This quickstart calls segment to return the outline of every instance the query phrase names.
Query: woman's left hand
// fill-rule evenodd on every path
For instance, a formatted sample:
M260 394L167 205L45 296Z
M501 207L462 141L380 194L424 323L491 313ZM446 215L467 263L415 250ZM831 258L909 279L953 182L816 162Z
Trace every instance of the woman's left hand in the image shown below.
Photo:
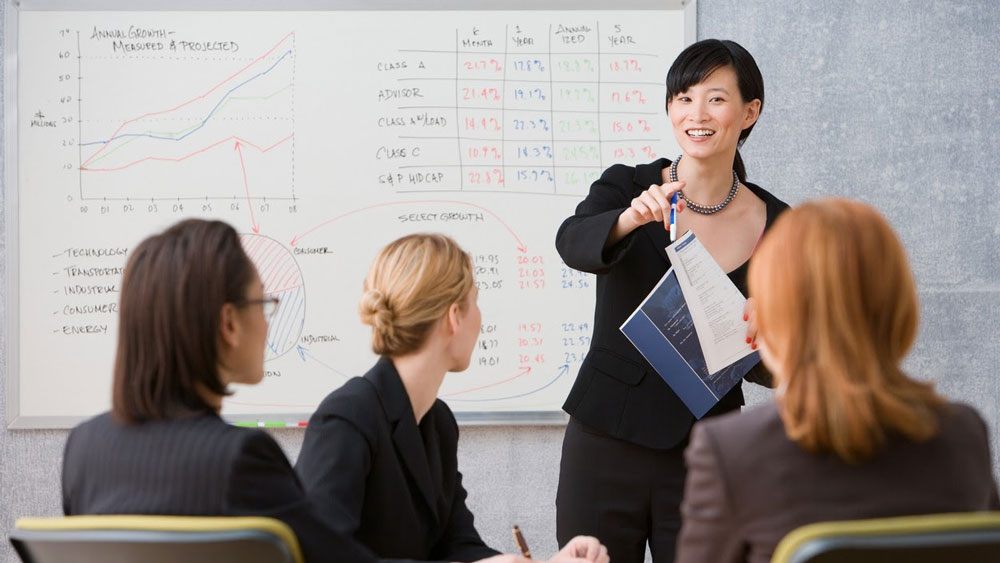
M610 561L607 548L597 538L589 536L576 536L561 550L550 558L546 563L608 563Z
M758 346L756 341L757 333L756 304L754 297L749 297L745 304L743 320L748 322L747 335L746 342L751 345L752 350L756 350Z

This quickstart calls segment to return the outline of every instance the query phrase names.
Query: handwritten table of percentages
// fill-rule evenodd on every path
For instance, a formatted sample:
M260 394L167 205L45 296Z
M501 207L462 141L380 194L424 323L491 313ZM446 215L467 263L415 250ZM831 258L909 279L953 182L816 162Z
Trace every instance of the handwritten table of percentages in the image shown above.
M665 132L664 90L665 62L652 41L646 41L626 25L593 21L569 24L547 23L538 25L510 23L456 29L449 49L400 49L394 59L377 63L380 78L378 99L384 111L378 118L378 127L396 134L391 144L377 149L376 158L381 165L378 184L389 185L398 192L429 192L468 191L581 196L607 166L619 162L632 164L658 158L657 149Z

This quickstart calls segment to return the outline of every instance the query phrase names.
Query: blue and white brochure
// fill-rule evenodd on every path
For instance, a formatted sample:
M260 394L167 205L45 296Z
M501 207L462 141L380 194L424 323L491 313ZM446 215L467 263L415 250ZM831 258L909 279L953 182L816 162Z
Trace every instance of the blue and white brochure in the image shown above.
M739 382L742 378L759 360L759 354L754 352L713 373L709 371L695 325L674 269L670 268L646 298L620 328L625 335L681 399L693 414L699 419Z

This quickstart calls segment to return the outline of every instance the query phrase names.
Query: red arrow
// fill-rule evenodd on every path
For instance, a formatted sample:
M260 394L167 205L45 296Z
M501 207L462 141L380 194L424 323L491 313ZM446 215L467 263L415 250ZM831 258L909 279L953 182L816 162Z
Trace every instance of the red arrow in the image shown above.
M508 378L503 380L484 385L477 387L441 395L438 395L443 398L447 398L496 386L512 381L530 373L532 369L530 366L522 366L517 375Z
M411 200L407 201L388 202L371 205L347 212L329 219L310 229L298 235L294 236L290 242L290 246L294 246L303 238L317 230L341 219L362 212L377 208L398 205L405 205L429 203L438 203L462 205L476 208L489 214L501 224L514 238L518 244L517 250L522 253L526 253L526 247L521 240L513 230L501 217L491 210L487 208L473 203L450 200Z
M248 210L249 208L252 224L252 228L255 233L259 233L259 226L255 219L250 198L247 175L240 141L238 140L234 144L234 149L239 155L242 170L246 193Z

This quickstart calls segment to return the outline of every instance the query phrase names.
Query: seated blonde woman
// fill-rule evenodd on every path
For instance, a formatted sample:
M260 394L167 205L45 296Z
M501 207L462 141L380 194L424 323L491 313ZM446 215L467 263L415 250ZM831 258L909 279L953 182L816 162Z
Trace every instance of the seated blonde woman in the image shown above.
M362 377L353 378L327 396L310 419L296 467L317 511L332 528L352 537L381 557L464 562L487 558L508 562L521 558L500 554L482 541L469 510L457 458L458 427L450 408L436 396L446 373L467 370L482 325L471 259L451 238L438 234L413 234L394 241L380 252L369 270L359 308L361 320L372 327L372 350L382 358ZM576 536L549 561L608 562L607 549L594 537Z
M778 383L773 402L747 412L696 424L686 455L689 470L682 509L683 521L677 557L680 563L769 562L778 541L792 529L812 522L931 513L996 509L1000 506L992 470L987 428L979 414L969 406L949 402L935 392L932 384L909 378L900 367L918 329L918 305L914 282L901 244L885 220L869 206L845 200L835 199L807 203L782 215L756 251L749 270L749 290L756 303L755 317L762 358Z

